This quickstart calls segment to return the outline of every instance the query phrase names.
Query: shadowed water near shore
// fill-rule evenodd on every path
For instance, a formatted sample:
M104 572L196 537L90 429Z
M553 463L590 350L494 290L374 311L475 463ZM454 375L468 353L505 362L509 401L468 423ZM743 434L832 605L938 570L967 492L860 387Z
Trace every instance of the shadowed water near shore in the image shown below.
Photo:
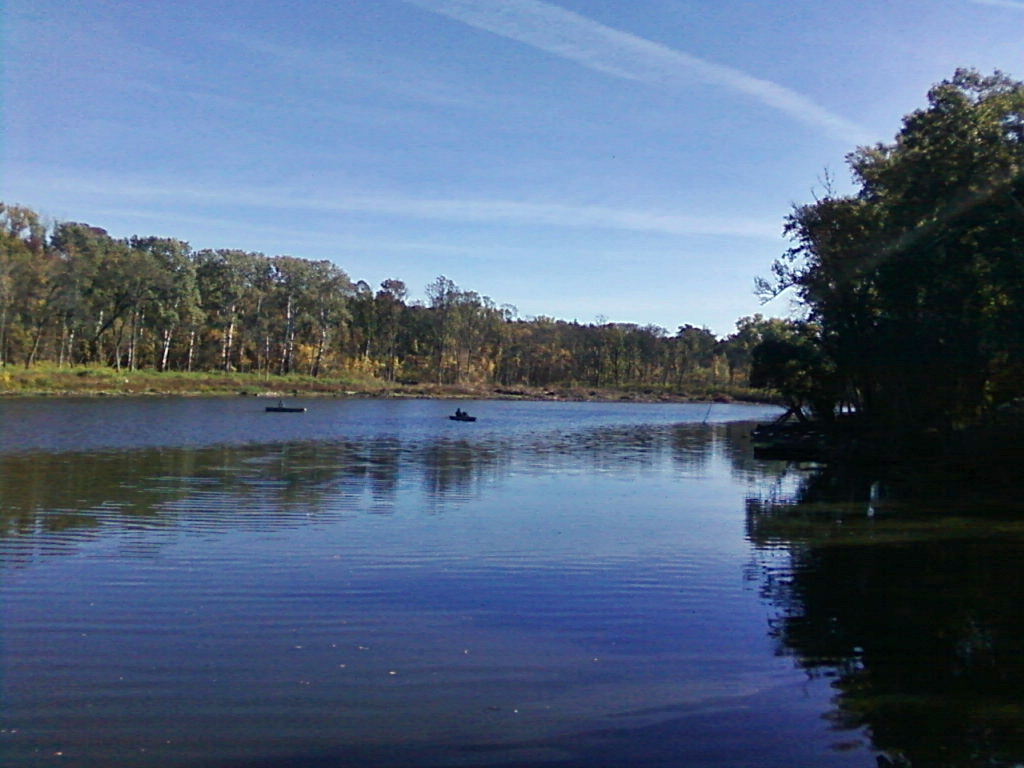
M898 470L881 483L876 475L841 468L795 471L790 491L777 493L787 482L780 476L772 490L747 499L748 532L759 553L761 590L772 607L771 632L780 653L793 657L810 677L828 679L836 694L827 716L838 728L867 728L876 747L914 766L1017 765L1024 754L1024 619L1019 600L1024 591L1024 504L1019 488L1006 484L954 487L962 479L919 468Z

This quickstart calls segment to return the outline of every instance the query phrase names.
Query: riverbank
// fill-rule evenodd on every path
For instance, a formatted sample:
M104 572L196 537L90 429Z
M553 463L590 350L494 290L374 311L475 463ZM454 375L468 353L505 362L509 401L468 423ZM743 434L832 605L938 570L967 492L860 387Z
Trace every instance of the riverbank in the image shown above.
M701 387L683 391L658 390L650 388L605 388L570 385L540 388L536 387L477 384L441 384L414 381L387 382L367 377L316 377L298 375L276 376L234 372L181 372L131 371L92 366L82 367L39 366L26 369L12 366L0 370L0 396L188 396L323 397L560 400L570 401L703 402L764 402L770 399L764 392L740 387Z
M831 472L862 472L893 486L915 486L914 495L924 497L929 495L926 488L951 499L962 499L967 488L975 492L982 488L987 495L999 488L1011 488L1018 494L1021 483L1020 467L1024 464L1024 405L1019 403L1011 407L1005 407L956 428L943 431L932 429L915 430L872 427L853 420L828 424L812 422L759 425L751 435L755 457L828 465Z

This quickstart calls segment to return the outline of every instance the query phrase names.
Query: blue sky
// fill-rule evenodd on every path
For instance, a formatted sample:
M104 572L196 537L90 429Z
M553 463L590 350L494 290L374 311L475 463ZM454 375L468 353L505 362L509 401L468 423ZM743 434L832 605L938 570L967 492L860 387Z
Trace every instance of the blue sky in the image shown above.
M414 300L440 274L528 317L655 324L672 331L687 322L727 335L740 317L758 312L785 317L791 310L785 298L761 307L752 284L785 249L782 222L794 203L810 202L830 173L841 191L850 188L844 156L858 145L891 140L905 114L924 104L927 89L962 66L1024 78L1024 1L1010 0L354 0L177 0L6 0L1 7L3 46L0 200L30 206L51 220L86 221L115 235L163 235L187 240L195 249L226 247L332 261L375 288L388 277L405 281Z

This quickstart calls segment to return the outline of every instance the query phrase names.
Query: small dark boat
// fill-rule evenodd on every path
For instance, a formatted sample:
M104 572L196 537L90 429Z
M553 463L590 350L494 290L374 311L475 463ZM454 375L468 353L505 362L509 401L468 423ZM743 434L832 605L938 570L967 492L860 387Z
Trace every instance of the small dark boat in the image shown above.
M285 413L295 413L304 412L308 409L304 407L294 406L285 406L280 400L276 406L266 406L265 410L266 412Z
M461 410L462 409L457 409L455 414L449 416L449 420L468 422L474 422L478 419L474 416L471 416L467 413Z

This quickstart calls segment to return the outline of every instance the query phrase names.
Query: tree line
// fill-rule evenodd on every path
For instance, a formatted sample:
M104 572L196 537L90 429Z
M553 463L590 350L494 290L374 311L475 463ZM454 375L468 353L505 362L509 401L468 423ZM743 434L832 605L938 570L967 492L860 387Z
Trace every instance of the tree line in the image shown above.
M583 324L544 317L521 319L513 306L501 306L441 275L426 288L426 301L410 301L405 283L388 278L375 290L331 262L226 249L193 250L184 240L138 235L121 240L90 224L63 221L48 225L30 208L0 203L0 365L105 365L126 370L237 371L269 375L301 373L315 377L355 375L389 381L543 387L572 385L615 388L643 387L661 391L679 392L746 384L753 348L785 322L756 316L738 321L735 334L720 340L706 328L684 324L673 335L661 327L621 323Z
M785 226L795 245L774 264L771 278L760 281L765 296L794 290L807 312L786 337L769 339L754 354L754 382L784 390L793 405L828 420L847 408L871 424L901 429L949 431L1024 396L1024 84L997 72L988 77L971 70L958 70L953 77L930 88L926 106L906 116L894 142L859 148L846 157L858 191L842 196L829 187L815 202L795 207Z

